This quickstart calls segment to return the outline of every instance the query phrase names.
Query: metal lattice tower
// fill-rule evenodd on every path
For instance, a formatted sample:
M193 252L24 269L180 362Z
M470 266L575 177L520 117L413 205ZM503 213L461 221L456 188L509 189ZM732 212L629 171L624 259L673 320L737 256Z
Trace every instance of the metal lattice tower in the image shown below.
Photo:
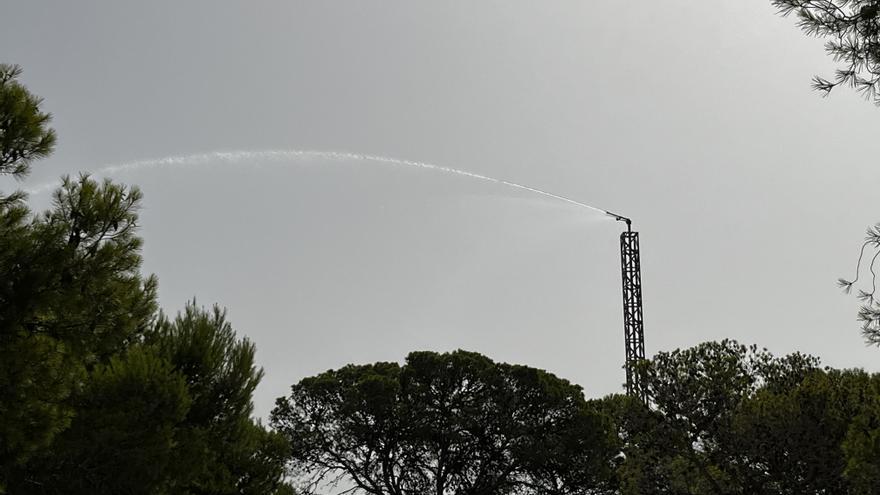
M638 373L636 372L635 365L645 358L644 341L644 331L641 280L639 240L638 232L631 231L631 219L610 213L614 218L627 223L627 230L620 235L624 328L626 385L626 391L628 395L640 398L645 403L647 398Z
M624 322L624 333L626 353L626 389L628 395L640 397L644 402L645 398L644 390L641 385L639 375L634 368L637 363L645 358L643 316L640 263L639 240L638 233L630 230L620 235Z

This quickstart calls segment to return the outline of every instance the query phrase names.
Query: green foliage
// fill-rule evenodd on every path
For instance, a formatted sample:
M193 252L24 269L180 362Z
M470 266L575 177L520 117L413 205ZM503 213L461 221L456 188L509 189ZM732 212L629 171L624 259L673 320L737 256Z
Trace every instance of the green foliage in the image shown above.
M759 387L782 388L800 382L806 374L818 366L818 360L812 357L795 354L780 359L774 357L767 351L741 345L730 339L719 342L708 342L689 349L658 353L653 360L642 363L639 371L643 376L648 396L659 412L674 422L675 429L685 432L691 442L704 442L717 433L715 429L724 422L743 400L753 395Z
M837 62L842 63L831 80L818 76L814 77L814 88L826 95L839 85L850 86L880 104L880 40L880 0L770 0L784 17L793 14L797 16L799 25L807 35L829 39L825 46L826 51Z
M621 494L732 494L875 493L880 483L880 406L880 375L869 375L861 371L820 369L817 359L797 353L779 358L766 351L726 341L705 343L689 349L660 353L652 360L641 363L640 370L652 408L628 397L612 396L599 401L597 406L615 419L624 459L617 470Z
M4 338L0 344L0 493L11 468L25 461L36 451L48 447L56 435L68 426L74 410L67 401L77 381L83 377L84 371L79 361L68 352L64 344L50 337L38 335L18 335Z
M528 367L496 363L476 353L457 351L452 353L414 352L407 357L406 364L386 363L345 367L305 379L293 386L290 398L280 398L272 415L273 425L289 440L303 493L312 493L326 485L346 483L359 492L381 494L416 493L504 494L522 492L553 494L593 493L610 486L611 464L617 443L606 417L586 404L580 388L546 372Z
M48 156L53 150L56 139L54 131L48 127L51 117L48 113L42 112L40 108L42 100L31 93L17 80L22 70L17 66L0 63L0 175L11 175L17 178L21 178L27 175L31 162L36 159ZM22 198L21 192L8 197L0 196L0 206Z
M46 226L46 232L54 241L53 247L62 253L54 266L58 282L66 289L63 300L66 306L63 313L52 315L57 322L43 316L33 319L36 325L51 326L53 333L64 336L69 328L88 327L88 333L79 332L71 340L78 350L96 361L101 361L138 340L149 327L157 308L155 301L157 282L154 277L142 278L140 274L142 241L136 234L139 208L142 195L136 187L128 188L114 184L108 179L99 183L84 175L75 180L65 177L60 188L54 195L54 208L44 214L40 222Z
M730 435L725 444L729 466L749 493L848 493L849 484L844 474L846 461L842 448L850 424L860 412L868 378L864 372L850 371L815 371L808 374L797 386L777 390L763 389L743 404L734 418Z
M177 469L173 464L173 454L177 448L176 429L189 410L190 399L184 377L153 350L145 347L136 347L122 356L113 357L107 365L98 365L92 373L85 388L76 400L76 416L70 428L61 434L49 450L29 463L29 468L10 484L13 492L20 490L38 494L159 494L170 493L172 474Z
M0 486L10 467L24 461L34 452L47 446L58 432L67 427L73 414L72 397L91 368L125 349L147 329L155 312L156 279L140 277L140 241L135 235L139 192L106 182L101 185L83 175L77 180L66 179L55 195L55 206L44 214L33 218L21 204L0 206L0 332Z
M251 420L251 396L263 373L254 366L254 345L237 338L219 308L209 313L190 305L178 319L155 318L156 279L139 275L141 241L136 235L140 191L83 176L76 180L65 178L51 210L33 218L21 204L0 207L0 308L0 442L0 487L46 493L237 493L270 493L281 484L286 443Z
M222 424L249 417L253 408L251 397L263 375L263 371L255 366L255 346L245 338L237 340L235 331L227 320L225 311L216 305L209 311L199 308L193 300L173 321L162 314L146 338L147 343L155 347L187 378L188 386L193 397L193 405L188 417L191 422L202 424Z
M65 178L61 187L54 195L54 208L31 220L23 208L0 209L0 221L6 227L0 240L0 268L2 275L0 302L5 310L0 317L0 331L10 335L16 327L27 333L45 335L64 341L75 352L85 354L89 362L98 362L128 345L147 329L156 310L155 300L156 280L152 277L142 278L139 272L141 261L141 240L135 235L141 194L136 188L129 189L106 181L101 185L85 175L76 180Z
M253 409L252 395L264 373L255 364L255 346L246 339L238 339L223 310L216 306L210 311L197 307L193 301L173 320L160 316L154 328L146 337L146 344L162 355L185 380L191 401L190 409L177 427L178 447L173 456L176 468L174 493L189 494L271 494L281 489L287 446L279 434L268 431L250 418Z
M210 313L191 304L174 321L156 314L156 278L140 276L142 240L136 235L141 191L82 175L76 179L65 177L53 197L53 207L39 216L30 213L19 194L0 198L0 493L71 494L291 494L291 488L283 483L285 459L289 448L285 439L252 420L252 394L263 373L254 364L255 347L245 339L238 339L219 308ZM17 82L19 68L0 64L0 173L19 178L27 174L32 160L51 153L56 134L46 127L51 117L39 110L40 101Z
M842 447L846 460L845 475L850 484L851 492L857 494L872 494L877 493L880 482L880 375L873 374L865 380L864 387L857 390L859 395L851 398L862 406L849 425Z
M78 402L77 417L71 429L63 438L77 442L70 459L76 470L66 479L82 486L84 492L96 493L99 488L106 493L155 493L164 481L162 473L168 469L171 455L176 446L174 435L176 427L189 411L191 401L184 377L166 360L149 348L137 347L122 357L114 357L109 364L100 366L92 373L86 391ZM64 489L69 494L73 485L67 485ZM58 449L64 451L64 443Z
M41 494L200 494L271 495L289 489L283 483L284 465L289 448L284 438L251 420L251 395L263 373L253 363L254 346L245 339L238 339L219 307L207 312L191 303L174 321L161 316L142 342L90 370L83 390L71 400L75 414L69 428L59 434L51 446L29 461L24 469L15 470L9 485L11 492L24 491Z

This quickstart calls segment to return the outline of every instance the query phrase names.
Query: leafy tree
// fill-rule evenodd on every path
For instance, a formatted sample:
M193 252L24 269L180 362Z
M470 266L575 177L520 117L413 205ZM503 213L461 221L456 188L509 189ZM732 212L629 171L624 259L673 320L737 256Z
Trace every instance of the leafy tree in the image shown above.
M621 444L616 475L620 494L629 495L674 494L704 494L714 493L711 486L695 466L682 452L682 445L687 445L686 438L663 419L662 415L650 409L637 398L623 395L611 395L595 402L596 406L613 418Z
M846 459L845 476L849 483L851 493L858 494L875 494L880 486L880 375L873 374L862 382L864 388L859 388L848 394L848 398L862 406L850 423L842 447Z
M880 31L880 0L770 0L784 17L793 14L797 16L799 25L807 35L827 38L825 49L840 65L832 79L816 76L812 79L814 88L826 95L839 85L851 86L880 105Z
M129 189L109 182L98 183L85 175L76 180L65 178L61 187L55 194L54 208L34 218L22 204L0 206L0 375L0 489L12 466L22 463L35 451L47 447L58 433L67 427L73 414L71 398L81 386L89 370L125 349L148 328L156 310L155 299L156 280L151 277L144 278L139 274L141 241L135 235L140 194L136 188Z
M427 494L584 494L612 488L611 460L617 453L617 443L606 417L585 402L580 388L546 372L529 367L496 363L476 353L457 351L452 353L412 352L404 365L384 363L348 366L305 379L293 386L290 398L279 398L271 417L273 425L290 440L293 461L304 494L342 483L347 491L380 495Z
M797 386L817 368L817 359L797 354L777 359L766 351L726 341L705 343L690 349L662 352L649 361L641 363L639 371L653 407L649 409L631 401L616 405L618 423L624 443L625 460L620 469L622 493L710 493L715 494L764 493L754 491L740 466L741 456L736 450L743 432L736 429L743 407L760 391L772 392L789 390Z
M785 389L764 387L744 403L733 419L731 433L723 444L731 471L743 487L743 493L766 494L792 493L852 493L850 480L846 474L847 459L843 446L855 418L861 416L870 379L863 371L814 370L795 386ZM873 477L873 485L878 487L879 478Z
M710 494L765 495L816 493L877 493L880 480L880 377L857 370L819 369L817 359L797 353L778 358L765 351L726 340L701 344L693 348L660 353L639 367L652 408L628 397L612 396L597 401L598 407L614 418L624 455L617 472L621 494Z
M28 91L18 80L22 70L17 66L0 63L0 175L10 175L16 178L22 178L27 175L31 162L35 159L48 156L53 150L56 139L54 131L48 127L51 115L40 110L42 100ZM22 199L22 193L15 193L6 197L0 194L0 206Z

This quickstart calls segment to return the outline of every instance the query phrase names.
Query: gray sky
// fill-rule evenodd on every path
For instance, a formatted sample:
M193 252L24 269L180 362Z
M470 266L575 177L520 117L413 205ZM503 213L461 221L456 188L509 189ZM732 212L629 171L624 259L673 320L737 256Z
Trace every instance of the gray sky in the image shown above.
M429 162L526 184L633 217L642 239L647 354L727 337L761 345L779 354L797 350L818 355L830 366L876 369L880 350L864 347L855 318L858 303L834 287L837 276L851 277L864 228L880 219L877 203L880 110L845 89L824 100L809 89L810 76L834 69L818 41L805 38L790 19L779 19L765 0L632 2L564 1L282 1L212 2L3 2L2 60L24 66L24 83L44 98L60 137L56 155L36 165L24 188L39 185L58 176L129 161L223 150L305 149L346 151ZM117 179L142 186L145 270L159 275L162 307L175 312L189 298L226 305L237 331L255 341L267 376L257 394L257 411L264 415L292 382L346 363L401 359L412 349L476 350L496 359L538 366L583 385L589 397L621 390L623 357L618 240L621 225L584 210L505 187L430 171L348 160L301 159L286 163L246 162L143 169L116 174Z

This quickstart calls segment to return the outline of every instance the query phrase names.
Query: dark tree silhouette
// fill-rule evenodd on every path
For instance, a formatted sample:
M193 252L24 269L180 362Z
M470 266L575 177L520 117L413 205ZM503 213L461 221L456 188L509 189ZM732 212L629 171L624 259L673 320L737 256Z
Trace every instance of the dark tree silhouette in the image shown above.
M880 256L880 223L867 230L865 240L860 249L855 274L851 280L840 278L837 283L846 293L850 293L859 283L864 263L871 274L870 281L865 283L863 288L857 288L857 296L863 303L857 317L862 324L862 332L865 340L868 344L880 346L880 301L877 297L877 276L876 267L877 261Z
M412 352L404 365L385 363L345 367L305 379L292 387L291 397L279 399L271 417L274 426L290 440L293 466L297 472L303 494L339 483L341 492L380 495L444 494L496 495L522 493L551 495L603 493L611 474L612 460L620 451L608 419L586 403L579 387L539 369L494 362L476 353L457 351L452 353Z
M773 495L786 494L877 493L880 477L880 375L870 375L860 370L836 370L819 367L819 359L797 353L777 358L767 351L726 340L704 343L692 348L660 353L639 365L651 408L630 397L612 396L597 402L614 419L624 443L622 461L618 471L621 495L689 494L694 495Z
M22 70L16 65L0 64L0 175L10 175L16 178L22 178L28 174L32 160L48 156L52 152L56 139L55 131L47 127L52 117L47 113L40 110L42 100L28 91L18 80ZM0 193L0 205L21 199L23 193L17 192L6 198Z
M798 24L807 35L828 39L824 47L828 54L841 64L831 79L816 75L813 80L813 87L825 95L829 94L835 87L842 85L850 86L880 106L880 0L771 0L772 4L779 9L780 14L784 16L795 15L798 19Z

